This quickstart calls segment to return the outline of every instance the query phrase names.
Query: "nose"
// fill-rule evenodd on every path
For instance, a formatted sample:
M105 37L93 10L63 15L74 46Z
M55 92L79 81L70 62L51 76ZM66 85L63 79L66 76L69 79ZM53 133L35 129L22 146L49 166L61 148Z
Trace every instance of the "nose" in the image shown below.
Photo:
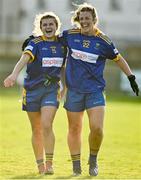
M81 21L82 24L86 23L87 21L84 17Z
M51 26L48 24L47 23L46 28L49 28Z

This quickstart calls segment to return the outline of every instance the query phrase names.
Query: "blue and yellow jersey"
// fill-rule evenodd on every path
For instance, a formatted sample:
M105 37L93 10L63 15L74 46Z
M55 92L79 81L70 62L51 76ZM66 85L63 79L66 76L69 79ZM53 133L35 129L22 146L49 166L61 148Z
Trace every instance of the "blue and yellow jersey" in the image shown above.
M23 53L27 53L28 54L31 56L31 60L30 61L27 65L27 71L26 69L27 75L26 79L25 77L24 85L26 89L31 89L43 83L46 79L46 75L58 79L59 82L60 78L60 73L61 69L65 62L66 52L65 47L59 42L57 36L56 39L53 41L49 41L43 36L39 36L41 37L37 37L30 41Z
M116 61L119 59L119 55L118 51L110 39L100 31L98 29L95 36L88 36L81 34L80 30L78 29L72 29L70 30L64 31L60 36L61 40L64 44L64 45L68 47L68 54L66 68L66 81L67 87L78 92L89 93L101 90L103 90L105 86L105 81L103 77L103 73L105 65L106 59L110 59Z

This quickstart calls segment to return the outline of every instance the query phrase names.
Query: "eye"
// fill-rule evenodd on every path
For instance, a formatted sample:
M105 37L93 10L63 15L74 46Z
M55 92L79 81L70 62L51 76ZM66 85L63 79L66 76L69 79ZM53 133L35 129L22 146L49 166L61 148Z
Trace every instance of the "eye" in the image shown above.
M85 18L81 17L78 19L82 21L82 20Z
M43 26L47 26L47 24L45 23L43 23Z
M53 23L49 23L49 26L53 26Z

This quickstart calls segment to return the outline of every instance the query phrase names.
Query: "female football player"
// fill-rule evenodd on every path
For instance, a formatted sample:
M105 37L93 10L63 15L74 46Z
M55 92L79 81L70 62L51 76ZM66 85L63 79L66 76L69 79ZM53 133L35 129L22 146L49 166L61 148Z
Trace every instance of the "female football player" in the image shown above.
M41 14L36 16L34 25L35 25L34 32L33 30L34 36L38 36L30 41L24 50L22 55L20 59L16 65L13 71L4 81L4 87L10 87L14 85L19 74L23 67L27 65L26 76L24 81L23 98L23 110L26 111L31 124L32 134L32 144L36 160L40 174L53 174L53 167L52 165L54 149L55 142L55 138L52 126L53 126L53 122L57 109L59 105L59 83L63 70L65 59L65 49L62 45L58 40L57 34L60 28L60 21L58 17L53 12ZM44 164L44 151L46 157L46 161ZM62 94L63 97L63 91Z
M85 4L79 6L75 12L72 18L73 23L78 26L78 28L64 31L62 37L63 41L68 48L69 49L66 67L66 79L67 91L66 100L64 106L67 111L68 123L69 127L68 136L68 144L72 160L73 168L73 172L75 176L81 174L81 165L80 161L81 147L81 138L82 122L84 111L86 109L89 120L89 126L90 130L89 139L89 172L90 176L98 176L98 171L97 156L102 142L103 136L103 126L105 107L105 100L103 92L105 85L105 81L103 77L103 73L105 65L107 59L110 59L115 62L124 73L125 73L129 80L133 90L137 96L139 91L138 86L135 80L135 76L132 72L130 68L125 60L119 53L110 39L97 28L98 17L97 16L96 9L92 6L85 3Z

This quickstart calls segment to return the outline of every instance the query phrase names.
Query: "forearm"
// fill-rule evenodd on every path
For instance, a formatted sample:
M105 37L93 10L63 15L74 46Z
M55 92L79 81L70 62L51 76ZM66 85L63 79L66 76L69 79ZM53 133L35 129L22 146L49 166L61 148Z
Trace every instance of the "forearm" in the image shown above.
M138 97L139 92L138 83L137 85L135 74L134 76L128 64L122 56L119 57L121 58L117 61L116 62L117 64L120 68L127 76L130 83L131 87L134 92Z
M20 72L23 68L28 62L30 58L31 57L27 54L23 54L20 59L15 66L12 72L12 74L15 74L13 75L18 76Z
M16 65L15 66L13 71L4 81L4 86L6 87L10 87L14 85L19 74L19 73L22 69L28 62L30 59L30 55L26 54L22 55L20 59Z
M119 57L121 58L117 61L116 62L116 63L123 72L128 76L132 74L133 74L128 64L122 56Z
M65 67L63 67L61 71L61 81L64 89L65 87L66 89L65 80Z

